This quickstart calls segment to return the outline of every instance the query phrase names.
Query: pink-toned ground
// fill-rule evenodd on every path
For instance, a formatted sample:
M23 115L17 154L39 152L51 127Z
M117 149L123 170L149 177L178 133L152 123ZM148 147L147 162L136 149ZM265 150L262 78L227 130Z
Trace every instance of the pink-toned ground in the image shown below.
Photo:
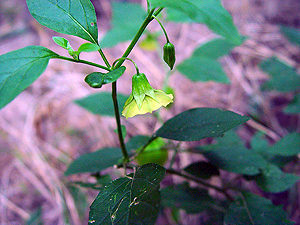
M78 65L63 61L51 60L47 69L38 80L12 102L0 111L0 224L22 224L41 207L44 224L68 224L67 217L73 225L86 224L89 205L98 192L85 189L79 189L84 195L74 195L67 182L78 180L94 181L87 175L64 177L63 172L71 161L84 153L94 151L102 147L118 145L114 131L115 123L113 118L95 116L71 102L94 92L83 80L86 74L94 71L91 67ZM249 38L244 44L234 49L231 55L222 58L221 62L231 81L230 85L217 84L212 82L202 83L193 83L176 71L170 76L169 85L175 89L175 103L170 110L162 109L160 113L164 120L187 109L195 107L216 107L233 111L245 115L252 115L259 106L260 122L248 121L248 129L241 130L242 136L247 142L255 130L261 130L267 133L271 140L275 141L286 133L285 127L291 125L300 127L298 118L281 114L282 106L279 99L290 100L292 96L271 92L267 94L260 91L260 84L269 77L260 71L257 65L260 61L274 55L299 69L300 49L292 45L280 34L278 23L299 27L299 1L278 1L240 0L223 0L224 5L232 14L235 22L241 33ZM52 38L56 33L40 25L32 18L27 9L25 0L0 0L0 54L31 45L42 45L65 56L65 51L53 43ZM194 24L169 24L165 26L176 49L177 63L190 55L195 47L215 37L204 25ZM154 88L161 88L168 69L162 62L158 53L136 48L130 56L138 65L141 71L146 74ZM150 134L160 126L151 114L121 121L126 125L129 136L140 134ZM111 15L109 0L93 0L99 18L98 22L99 36L103 36L109 27L108 19ZM125 63L127 70L118 83L118 92L128 94L131 90L131 76L135 71L131 63ZM287 210L293 220L300 218L299 203L299 186L297 184ZM103 49L110 62L119 57L129 44L123 43L112 49ZM181 168L193 160L191 155L182 154L177 166ZM67 38L76 49L84 41L79 38L62 35ZM97 53L81 54L91 61L102 63ZM183 224L193 224L193 216L186 216ZM158 25L154 23L150 25L150 31L160 31ZM299 171L299 164L290 165L290 171ZM111 87L107 86L101 89L109 91ZM122 171L114 171L115 175L122 174ZM164 45L162 36L159 44Z

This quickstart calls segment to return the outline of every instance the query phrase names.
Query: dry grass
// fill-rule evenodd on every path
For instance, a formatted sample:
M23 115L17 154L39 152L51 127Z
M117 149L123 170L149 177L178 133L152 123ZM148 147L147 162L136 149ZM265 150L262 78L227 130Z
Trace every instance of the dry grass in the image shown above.
M78 156L105 146L117 146L114 119L94 116L75 105L72 101L77 98L83 97L93 92L83 81L86 74L93 72L90 67L82 67L66 62L53 60L45 72L38 80L6 107L0 111L0 224L21 224L41 207L44 224L67 224L66 218L70 217L70 224L86 224L88 207L83 210L79 208L73 193L68 184L70 180L87 180L92 179L85 175L64 178L63 173L69 163ZM264 14L265 11L252 0L224 0L224 5L233 14L234 20L242 34L250 37L242 46L235 48L230 56L224 57L221 61L232 83L228 86L211 82L205 83L193 83L176 72L170 76L169 85L174 88L176 100L171 111L161 110L161 115L164 120L191 107L217 107L248 115L260 107L263 120L259 123L252 121L248 122L249 129L241 132L245 139L249 140L254 130L263 130L274 141L287 133L282 124L282 119L277 114L281 109L271 104L278 93L265 94L260 91L260 84L268 77L258 69L257 65L261 60L274 55L292 65L299 67L299 49L289 43L279 32L278 26L270 23ZM66 54L52 42L51 38L55 33L37 24L30 16L26 10L25 0L1 0L0 43L0 54L30 45L42 45L62 54ZM204 25L192 24L177 25L169 24L166 27L177 50L177 63L190 55L195 47L215 37ZM130 57L139 65L141 71L148 75L150 83L156 88L162 87L167 69L161 62L159 55L137 48L132 53ZM152 116L148 115L143 117L137 117L123 122L127 127L129 135L149 134L160 126ZM99 30L102 37L108 27L107 19L110 15L109 0L94 0L102 15L99 19L104 26ZM131 89L130 78L134 71L133 65L128 64L126 73L120 80L118 90L128 95ZM115 48L104 50L110 61L121 55L128 43L124 43ZM80 189L85 194L89 206L97 192ZM292 219L299 219L299 209L291 206L288 209ZM180 159L178 166L182 167L192 160L191 156L183 155ZM82 42L81 38L67 37L76 49ZM298 185L294 190L293 203L299 206ZM93 53L86 56L92 61L100 63L98 55ZM150 26L151 31L160 30L156 23ZM293 123L294 118L285 118L285 123ZM194 217L189 217L186 222L191 225ZM290 171L299 170L297 164ZM288 100L292 96L284 95ZM81 204L85 199L80 197ZM111 87L105 87L106 91Z

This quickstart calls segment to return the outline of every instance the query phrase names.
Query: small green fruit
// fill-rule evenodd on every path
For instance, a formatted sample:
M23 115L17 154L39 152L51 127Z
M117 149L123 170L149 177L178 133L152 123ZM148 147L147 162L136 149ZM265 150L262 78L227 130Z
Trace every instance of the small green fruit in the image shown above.
M137 163L142 166L143 165L149 163L155 163L162 166L165 164L168 159L168 150L162 147L166 144L165 143L162 139L158 138L146 147L143 152L140 153L136 158Z

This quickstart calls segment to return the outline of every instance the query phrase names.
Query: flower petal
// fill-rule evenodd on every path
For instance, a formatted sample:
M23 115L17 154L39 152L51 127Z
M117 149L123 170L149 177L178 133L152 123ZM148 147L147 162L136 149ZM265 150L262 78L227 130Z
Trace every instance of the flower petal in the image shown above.
M173 95L171 94L167 94L161 90L155 90L155 95L158 100L159 100L160 104L164 106L165 107L169 104L173 102Z

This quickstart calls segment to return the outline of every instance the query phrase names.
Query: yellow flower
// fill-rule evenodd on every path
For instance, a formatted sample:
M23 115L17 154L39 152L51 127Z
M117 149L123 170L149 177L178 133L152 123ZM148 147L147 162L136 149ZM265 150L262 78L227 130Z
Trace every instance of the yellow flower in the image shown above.
M140 114L153 113L151 112L158 109L162 106L166 107L168 104L173 102L173 95L164 93L162 90L156 90L152 88L148 81L144 73L140 73L136 74L132 77L132 92L129 98L126 100L122 114L124 116L127 118Z

